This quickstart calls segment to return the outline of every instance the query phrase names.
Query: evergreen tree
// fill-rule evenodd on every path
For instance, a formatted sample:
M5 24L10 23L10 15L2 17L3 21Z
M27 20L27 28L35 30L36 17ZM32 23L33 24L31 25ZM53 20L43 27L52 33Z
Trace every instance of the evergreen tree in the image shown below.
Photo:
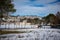
M0 19L2 20L3 17L7 17L10 13L12 13L16 11L16 9L14 9L14 6L12 2L14 1L12 0L0 0Z

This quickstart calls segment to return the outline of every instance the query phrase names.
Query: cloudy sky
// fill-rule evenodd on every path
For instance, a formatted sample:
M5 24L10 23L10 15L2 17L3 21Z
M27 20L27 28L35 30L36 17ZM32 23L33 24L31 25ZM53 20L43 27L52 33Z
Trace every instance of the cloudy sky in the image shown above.
M50 13L57 13L55 12L60 11L60 0L14 0L14 4L16 9L16 13L15 11L14 15L22 15L20 16L25 15L32 15L43 16L41 17L48 15Z

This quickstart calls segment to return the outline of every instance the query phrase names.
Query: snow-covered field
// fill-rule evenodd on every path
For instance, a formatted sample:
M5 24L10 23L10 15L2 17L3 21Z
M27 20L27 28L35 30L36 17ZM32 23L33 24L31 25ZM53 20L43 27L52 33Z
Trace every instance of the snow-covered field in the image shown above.
M14 34L10 34L0 35L0 40L60 40L60 29L34 29L33 31L26 33Z

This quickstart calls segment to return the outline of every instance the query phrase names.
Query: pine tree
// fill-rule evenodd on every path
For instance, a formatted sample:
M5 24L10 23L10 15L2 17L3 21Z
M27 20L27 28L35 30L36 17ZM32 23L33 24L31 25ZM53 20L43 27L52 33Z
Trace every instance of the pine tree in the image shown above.
M13 2L12 4L13 0L0 0L0 19L2 20L3 17L7 17L10 13L12 13L16 11L16 9L14 9L14 5Z

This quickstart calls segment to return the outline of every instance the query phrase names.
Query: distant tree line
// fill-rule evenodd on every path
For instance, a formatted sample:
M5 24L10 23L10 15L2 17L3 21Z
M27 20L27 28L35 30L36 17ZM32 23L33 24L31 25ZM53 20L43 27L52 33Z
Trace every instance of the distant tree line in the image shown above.
M43 18L46 24L51 23L49 24L53 27L51 28L60 28L60 12L55 13L57 14L50 14L44 17Z
M41 20L39 18L35 18L33 19L27 19L27 22L33 24L41 24Z
M35 19L29 18L23 18L25 19L20 19L21 23L22 22L25 20L27 20L27 23L36 24L41 24L41 20L38 18L33 18Z

